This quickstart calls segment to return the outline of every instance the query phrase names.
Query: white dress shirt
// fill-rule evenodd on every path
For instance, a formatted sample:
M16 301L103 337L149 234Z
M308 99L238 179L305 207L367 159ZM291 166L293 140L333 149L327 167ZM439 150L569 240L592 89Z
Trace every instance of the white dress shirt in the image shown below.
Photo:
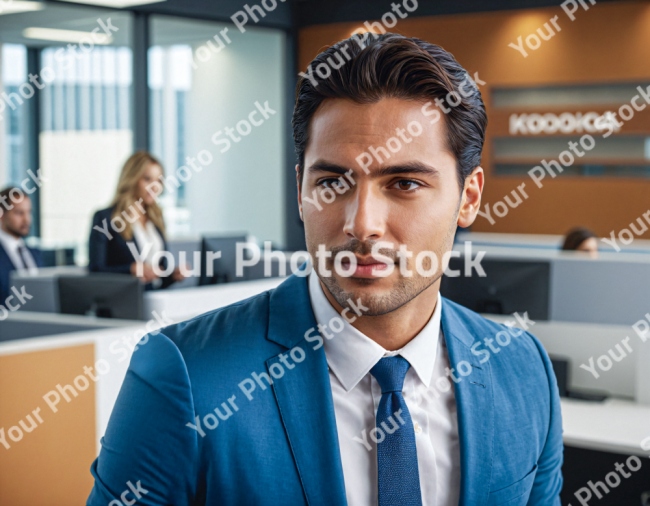
M325 337L323 345L328 363L348 506L378 505L377 443L367 434L376 426L375 418L381 396L381 388L369 371L382 357L400 355L411 364L405 378L403 394L412 419L414 428L423 506L457 506L460 492L460 455L456 406L453 388L443 391L452 382L444 369L450 367L441 327L441 300L440 294L433 315L422 331L400 350L389 352L344 320L344 328L330 339ZM312 270L309 281L309 290L312 307L317 323L325 325L339 315L326 298L316 273ZM435 387L436 379L447 378L438 382L439 388Z
M139 220L132 223L133 236L138 246L141 260L157 269L161 258L161 254L164 250L164 243L161 235L151 220L147 220L146 224L144 228ZM162 279L158 278L151 282L154 288L158 288L162 283Z
M0 228L0 242L10 259L16 270L21 271L28 271L31 273L37 272L37 265L23 239L14 237ZM19 251L20 247L24 248L22 257Z

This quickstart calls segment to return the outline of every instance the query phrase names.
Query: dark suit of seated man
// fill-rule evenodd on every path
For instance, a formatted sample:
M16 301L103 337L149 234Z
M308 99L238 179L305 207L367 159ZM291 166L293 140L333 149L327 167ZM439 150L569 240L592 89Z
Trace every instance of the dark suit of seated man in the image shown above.
M293 118L299 205L311 262L273 290L166 328L148 337L134 353L103 440L101 452L91 468L96 482L87 504L97 506L124 499L150 505L311 505L559 506L563 445L559 395L551 364L541 344L525 330L497 324L440 296L439 289L457 226L468 227L479 212L484 176L480 163L487 119L480 91L454 57L436 45L392 34L345 40L322 52L308 67L319 71L299 79ZM520 326L533 325L524 314Z
M10 284L10 272L16 270L23 270L34 271L39 267L43 266L40 250L26 246L23 238L29 234L32 222L32 207L31 200L21 189L14 187L9 187L0 192L0 305L6 305L7 298L13 296ZM16 303L8 302L8 308ZM17 291L21 287L15 287Z

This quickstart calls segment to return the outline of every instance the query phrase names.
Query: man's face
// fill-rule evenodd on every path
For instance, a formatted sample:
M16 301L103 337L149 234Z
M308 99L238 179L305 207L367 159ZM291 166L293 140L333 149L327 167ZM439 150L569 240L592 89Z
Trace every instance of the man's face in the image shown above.
M31 227L32 219L31 213L32 209L31 199L26 196L20 201L12 202L11 200L7 199L7 204L13 205L13 208L9 210L3 208L3 214L0 220L4 231L15 236L24 237L28 235Z
M483 179L482 169L476 168L461 191L457 178L456 159L447 149L445 119L430 123L435 116L425 116L422 112L423 103L392 98L362 106L347 99L329 99L324 101L311 119L310 140L305 153L305 168L299 199L305 230L307 247L322 282L341 307L349 306L346 300L360 298L369 316L389 313L407 303L432 285L439 287L444 253L451 249L456 226L466 227L472 223L479 208ZM336 272L334 259L340 251L353 252L358 266L349 278ZM393 273L384 276L389 266L372 255L373 244L384 255L395 261ZM409 276L400 271L398 251L401 247L413 255L405 260L405 267L413 273ZM332 254L322 269L317 256L319 244ZM346 171L351 171L350 179L344 176L349 189L338 179ZM365 152L370 155L362 158L366 166L365 170L356 159ZM371 155L370 147L376 148L382 161ZM344 258L341 268L351 267ZM380 241L392 243L392 246L378 245ZM320 210L313 202L317 194ZM420 253L419 270L415 265ZM431 254L437 258L432 266ZM325 274L325 269L332 271L330 276ZM321 193L326 187L333 190Z

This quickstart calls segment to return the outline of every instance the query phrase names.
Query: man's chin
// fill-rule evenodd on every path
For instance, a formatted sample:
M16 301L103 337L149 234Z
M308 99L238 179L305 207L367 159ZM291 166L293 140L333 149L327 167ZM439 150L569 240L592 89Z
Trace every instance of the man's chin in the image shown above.
M379 278L344 278L333 283L331 280L325 284L332 295L341 307L350 307L350 300L357 306L367 308L362 312L368 316L376 316L390 312L398 307L392 307L395 302L395 296L398 292L398 288L393 281Z

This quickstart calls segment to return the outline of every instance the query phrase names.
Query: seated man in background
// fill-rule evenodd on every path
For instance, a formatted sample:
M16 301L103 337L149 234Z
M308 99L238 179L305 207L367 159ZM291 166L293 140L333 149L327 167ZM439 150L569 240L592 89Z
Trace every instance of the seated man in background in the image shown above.
M0 305L3 305L5 300L10 294L10 272L14 270L26 270L33 271L43 266L40 251L26 246L23 238L29 234L32 222L32 207L31 200L21 189L14 187L8 187L0 192L0 201L2 205L0 209Z

